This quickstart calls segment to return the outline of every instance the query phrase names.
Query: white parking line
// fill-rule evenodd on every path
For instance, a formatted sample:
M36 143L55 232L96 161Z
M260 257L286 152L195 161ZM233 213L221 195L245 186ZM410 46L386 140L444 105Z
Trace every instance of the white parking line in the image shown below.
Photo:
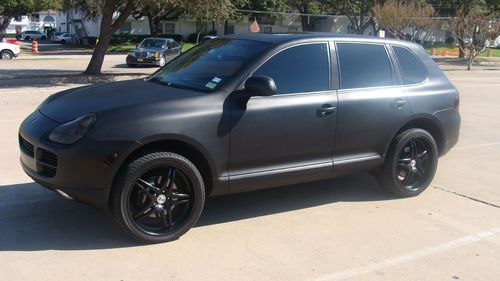
M483 240L489 237L500 234L500 226L486 231L468 235L458 239L419 250L413 251L398 257L391 258L380 262L376 262L363 266L353 268L329 274L314 280L317 281L323 281L342 280L381 269L412 261L417 259L447 251Z

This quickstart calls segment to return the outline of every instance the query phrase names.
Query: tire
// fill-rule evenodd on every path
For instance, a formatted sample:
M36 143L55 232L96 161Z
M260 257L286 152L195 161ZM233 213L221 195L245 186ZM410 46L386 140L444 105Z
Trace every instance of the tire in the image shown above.
M9 60L13 58L14 56L14 55L11 51L7 50L3 50L5 51L0 52L0 59L5 60Z
M383 165L376 175L378 181L383 188L393 194L399 197L410 197L418 195L426 189L431 183L436 171L438 162L438 151L436 143L431 134L424 130L420 129L410 129L401 133L395 137L387 154Z
M31 39L31 37L30 36L26 36L25 39L26 41L30 41Z
M42 36L41 39L42 40L46 40L46 36Z
M195 165L186 158L178 154L167 152L151 152L138 157L125 166L118 174L111 191L111 207L115 220L126 233L136 240L143 243L158 243L172 241L177 239L188 231L196 222L200 216L204 205L205 197L205 189L202 177Z
M65 44L66 42L63 38L60 42L61 44Z

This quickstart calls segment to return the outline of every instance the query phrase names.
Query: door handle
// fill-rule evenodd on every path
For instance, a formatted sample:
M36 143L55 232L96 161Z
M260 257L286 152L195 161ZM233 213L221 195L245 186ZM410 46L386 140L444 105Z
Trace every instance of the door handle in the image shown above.
M318 109L318 112L321 118L322 117L328 115L335 112L336 108L336 107L328 105L325 106Z
M391 104L394 109L402 109L406 103L407 102L399 98L396 98Z

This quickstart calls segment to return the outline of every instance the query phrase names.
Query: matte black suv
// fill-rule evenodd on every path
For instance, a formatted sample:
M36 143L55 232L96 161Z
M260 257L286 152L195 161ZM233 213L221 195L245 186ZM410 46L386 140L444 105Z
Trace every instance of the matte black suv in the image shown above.
M445 154L458 140L460 121L458 110L459 98L457 90L420 46L408 42L375 38L312 33L308 34L256 34L225 36L208 41L179 56L148 78L76 88L58 93L48 98L21 125L19 135L22 165L26 173L39 183L62 194L102 208L109 207L122 228L136 239L146 242L163 242L179 238L196 222L202 211L206 197L336 177L369 170L387 190L400 197L416 196L429 185L435 173L439 156Z

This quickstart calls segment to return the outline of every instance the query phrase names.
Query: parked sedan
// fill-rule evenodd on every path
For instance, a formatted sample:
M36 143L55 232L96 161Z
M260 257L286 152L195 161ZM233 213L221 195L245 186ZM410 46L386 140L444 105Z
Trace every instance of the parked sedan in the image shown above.
M371 172L387 191L398 197L415 197L429 186L436 172L439 157L447 153L458 141L460 125L459 93L423 48L410 42L371 37L305 33L301 34L243 34L219 37L196 46L175 59L147 78L75 88L58 93L48 98L21 124L19 132L20 158L24 171L38 183L59 193L102 208L109 208L123 230L139 241L151 243L170 241L178 238L189 230L201 215L206 197L332 178L362 172Z
M127 65L131 67L138 65L155 65L161 67L165 65L167 60L167 56L171 56L180 54L182 50L182 47L178 45L176 41L172 39L168 38L147 38L140 43L136 49L130 50L127 56L126 61Z
M75 44L79 44L80 39L79 38L77 35L65 32L57 32L56 31L55 36L53 41L58 42L62 44L68 43Z

